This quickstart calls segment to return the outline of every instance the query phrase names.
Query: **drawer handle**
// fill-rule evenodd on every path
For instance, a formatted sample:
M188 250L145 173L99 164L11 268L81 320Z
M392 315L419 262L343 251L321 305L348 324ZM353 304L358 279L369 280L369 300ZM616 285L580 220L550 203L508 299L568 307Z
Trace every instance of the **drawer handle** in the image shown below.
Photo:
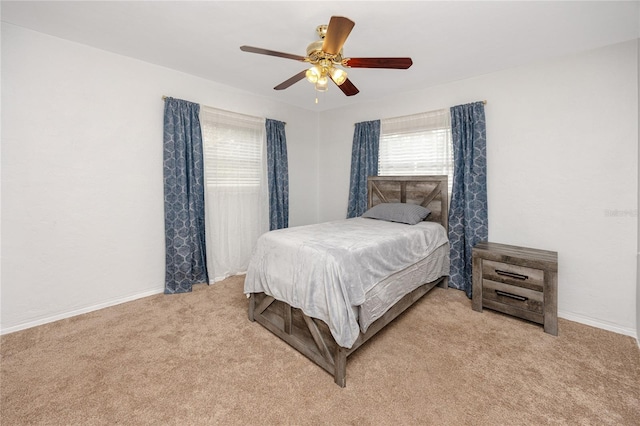
M495 272L499 275L507 276L513 278L521 280L527 280L529 277L527 275L519 274L511 272L499 270L496 269Z
M526 297L513 294L498 290L495 290L496 294L500 296L503 296L507 297L521 301L525 301L529 299Z

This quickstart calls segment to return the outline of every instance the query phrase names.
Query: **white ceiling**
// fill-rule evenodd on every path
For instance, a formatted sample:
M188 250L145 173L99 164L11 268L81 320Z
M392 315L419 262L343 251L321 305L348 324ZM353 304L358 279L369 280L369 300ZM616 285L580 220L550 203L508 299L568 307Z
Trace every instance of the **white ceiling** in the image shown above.
M2 0L2 21L198 76L306 109L323 110L386 97L393 94L467 78L499 70L638 38L640 10L638 1L576 1L562 2L470 1L356 1L346 2L314 1L308 2L230 1L8 1ZM306 64L292 60L239 51L241 44L305 56L307 44L318 39L314 29L321 24L327 24L331 15L346 16L357 23L343 47L345 57L379 57L410 56L415 64L407 70L351 69L348 77L360 90L359 94L347 98L335 85L319 97L319 105L314 104L315 92L312 85L303 80L283 91L274 91L273 87L304 69Z

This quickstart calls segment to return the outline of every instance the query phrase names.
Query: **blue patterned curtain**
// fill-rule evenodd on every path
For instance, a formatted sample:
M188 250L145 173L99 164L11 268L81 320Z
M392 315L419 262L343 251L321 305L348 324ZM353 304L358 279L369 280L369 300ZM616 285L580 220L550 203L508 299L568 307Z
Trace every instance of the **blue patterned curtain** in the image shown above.
M356 123L354 133L352 151L350 185L347 218L360 217L367 209L367 180L368 176L377 176L378 172L379 138L380 140L380 120L375 120L366 122Z
M204 182L202 137L199 118L199 105L190 102L166 97L164 113L164 196L166 259L165 294L191 292L193 283L209 283L206 265L205 234Z
M287 151L285 129L285 123L280 121L270 119L266 119L267 162L269 197L270 223L270 230L288 228L289 204L289 192Z
M472 298L472 249L475 244L488 238L488 218L486 168L486 131L484 107L482 102L451 107L451 120L454 157L454 173L452 195L449 213L449 231L451 266L449 286L465 291L468 297Z

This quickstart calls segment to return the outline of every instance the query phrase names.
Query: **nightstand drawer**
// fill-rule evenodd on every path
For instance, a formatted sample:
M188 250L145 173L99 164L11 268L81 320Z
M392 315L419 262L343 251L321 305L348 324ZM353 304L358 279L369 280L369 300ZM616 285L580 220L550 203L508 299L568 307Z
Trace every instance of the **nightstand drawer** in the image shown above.
M497 282L542 292L544 287L544 271L523 266L488 260L482 261L482 275L484 279L488 279Z
M544 299L542 292L494 281L484 278L482 283L483 287L482 299L484 304L488 301L496 302L506 306L510 306L528 311L534 312L539 314L543 314Z

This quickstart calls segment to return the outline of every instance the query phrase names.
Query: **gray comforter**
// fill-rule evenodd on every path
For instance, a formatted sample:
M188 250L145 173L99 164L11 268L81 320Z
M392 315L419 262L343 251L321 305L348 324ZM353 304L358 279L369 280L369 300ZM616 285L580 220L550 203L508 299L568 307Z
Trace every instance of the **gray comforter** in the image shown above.
M302 310L306 315L323 320L328 325L335 340L341 347L350 348L356 340L360 331L357 319L357 307L364 302L366 292L382 280L425 258L435 249L448 242L445 229L439 224L431 222L421 222L415 226L364 218L354 218L284 229L268 232L260 237L248 268L244 286L245 294L263 292Z

